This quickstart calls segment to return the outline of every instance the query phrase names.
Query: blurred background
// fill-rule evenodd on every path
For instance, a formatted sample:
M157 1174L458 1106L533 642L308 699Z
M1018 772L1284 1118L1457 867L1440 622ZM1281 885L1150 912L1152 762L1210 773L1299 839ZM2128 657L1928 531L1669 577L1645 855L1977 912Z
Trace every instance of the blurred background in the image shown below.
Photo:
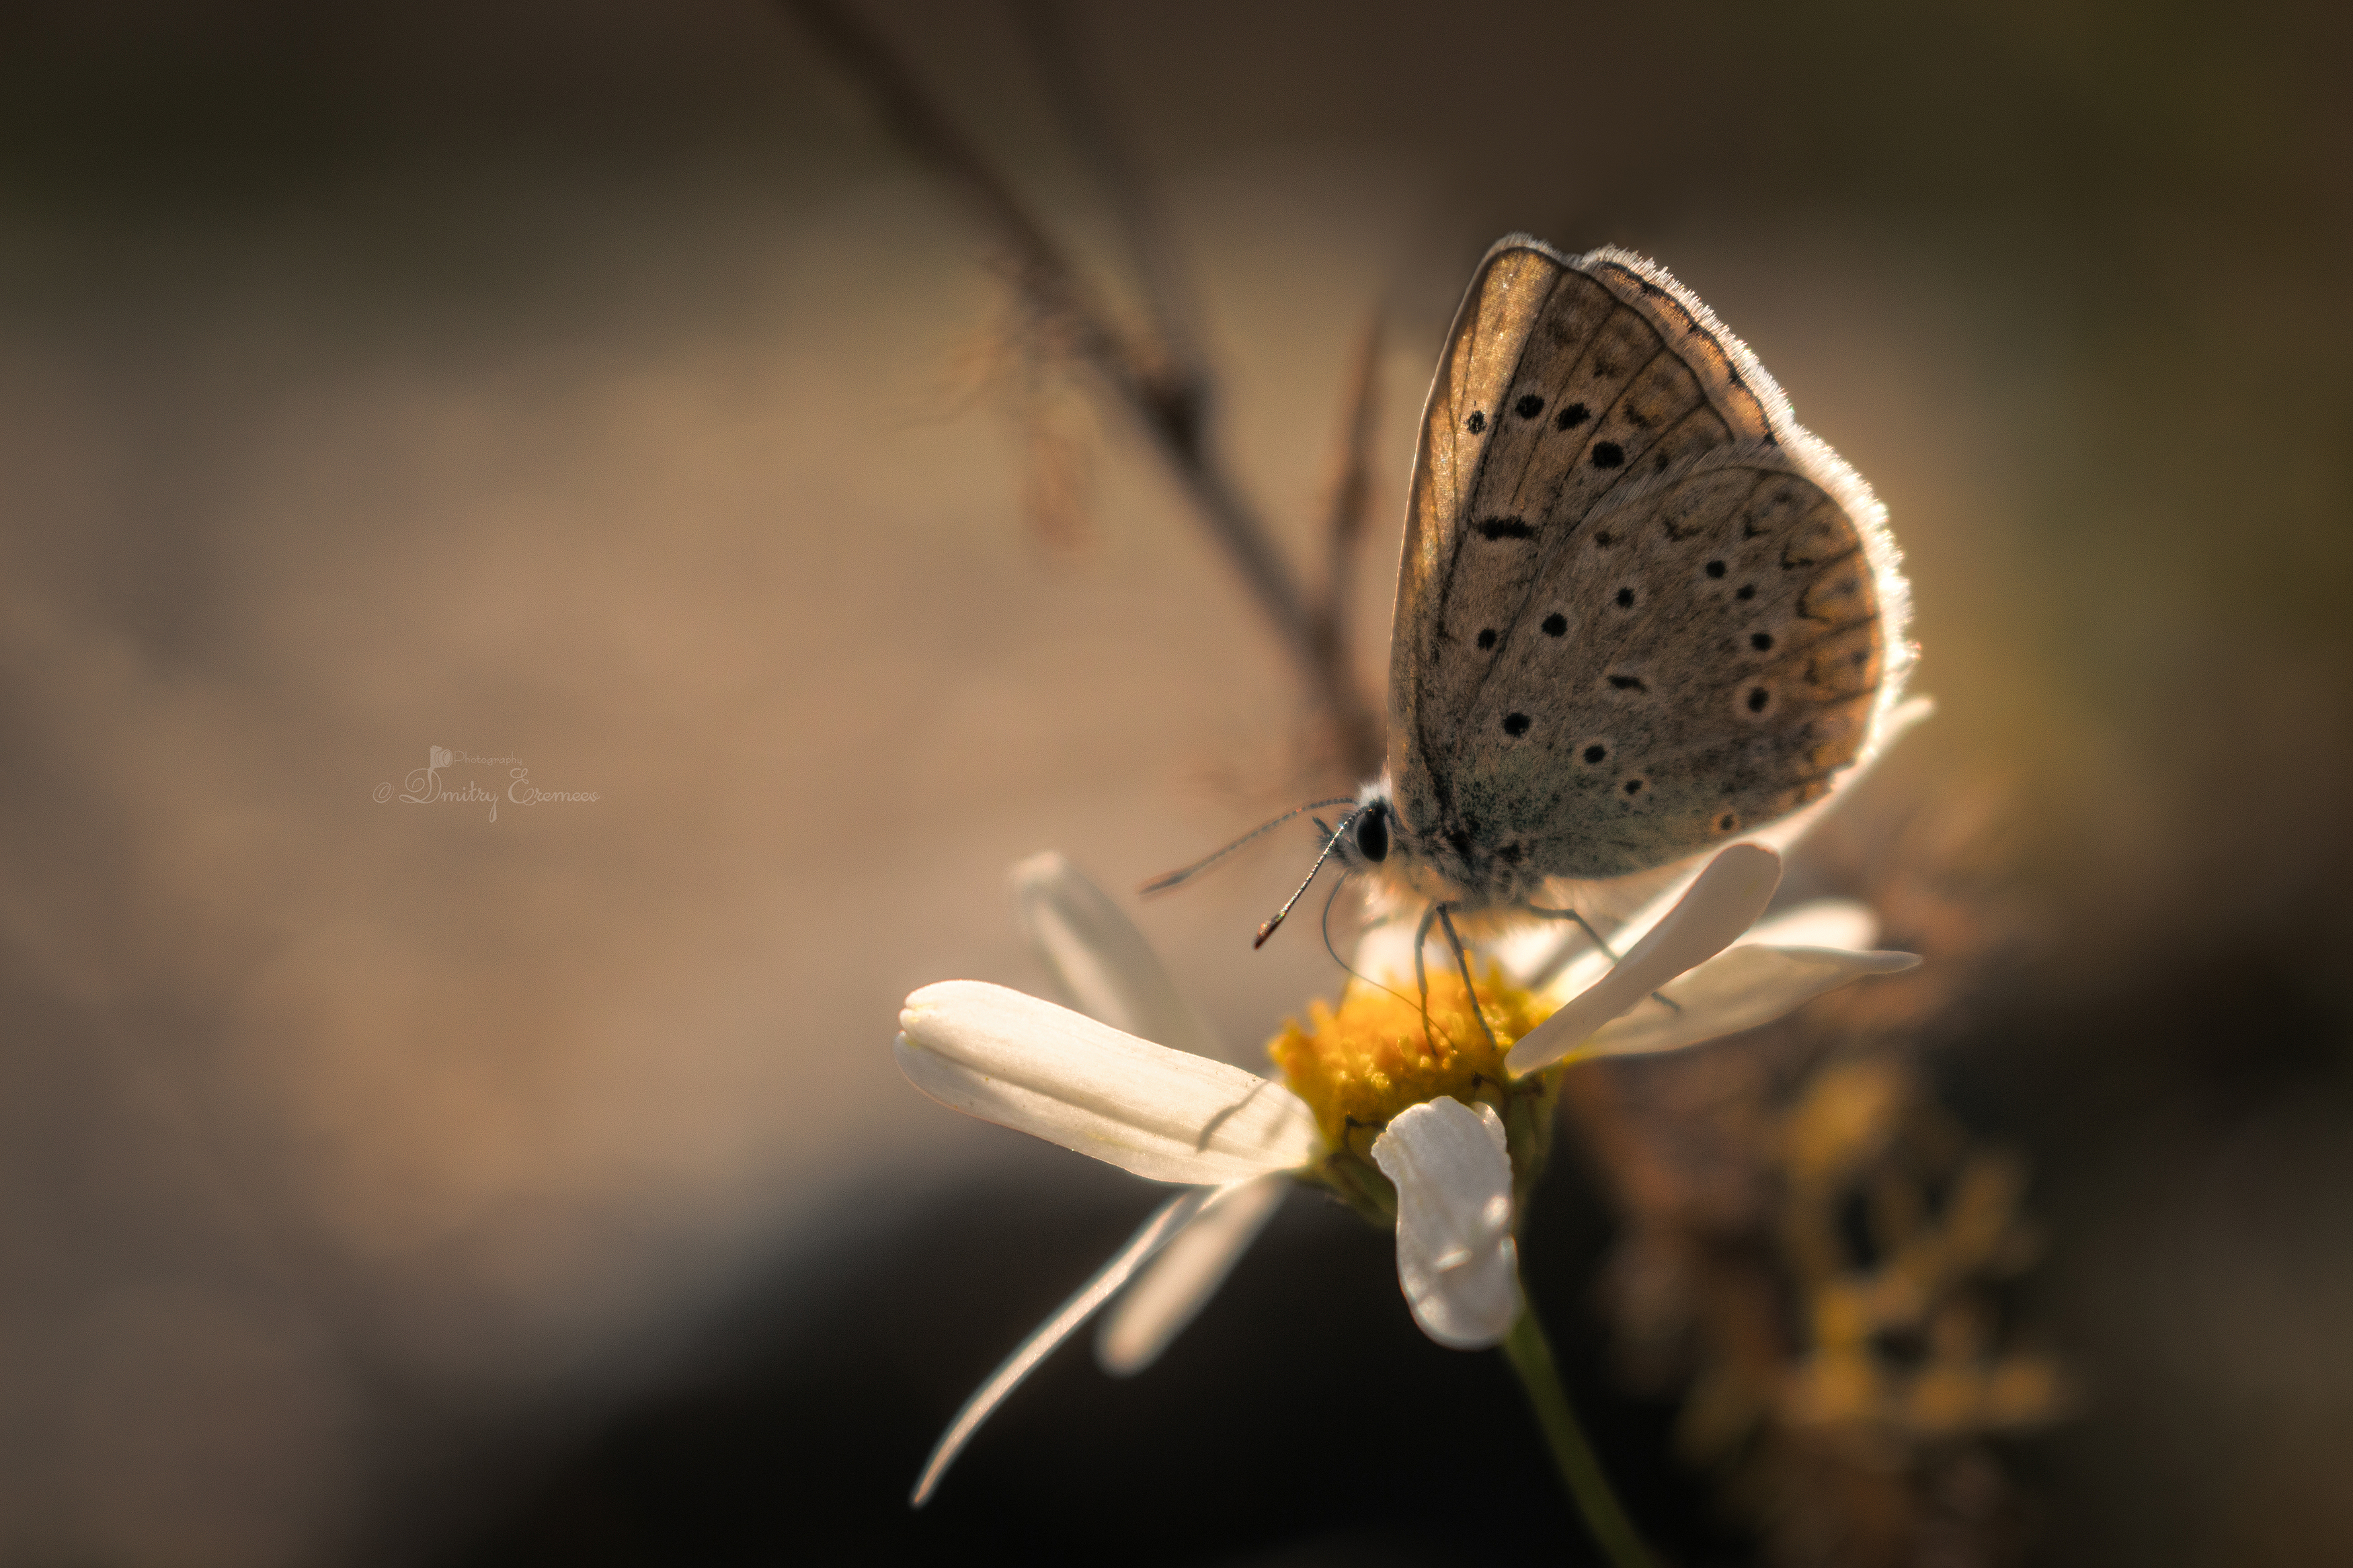
M1054 847L1122 898L1242 1058L1338 977L1309 930L1247 945L1310 853L1304 830L1165 900L1129 889L1341 777L1294 670L1134 425L1041 339L983 231L791 16L754 3L115 3L11 6L0 42L0 1562L99 1564L881 1560L1318 1563L1577 1561L1586 1549L1499 1363L1436 1350L1401 1310L1382 1237L1303 1194L1160 1367L1114 1385L1073 1348L1014 1401L922 1517L901 1498L963 1395L1152 1205L1141 1183L934 1107L900 1079L888 1052L902 994L949 975L1043 985L1006 911L1007 866ZM1916 590L1920 689L1940 702L1792 884L1873 896L1935 978L1704 1056L1778 1065L1780 1100L1678 1063L1608 1080L1636 1124L1707 1094L1803 1110L1821 1062L1894 1061L1926 1148L1999 1150L2017 1210L1996 1336L2063 1365L2066 1388L2029 1421L1839 1449L1828 1488L1712 1454L1684 1402L1707 1348L1645 1359L1651 1259L1693 1247L1604 1152L1560 1156L1527 1243L1536 1290L1629 1503L1675 1562L2300 1564L2353 1560L2353 158L2348 13L2331 5L1239 5L1076 7L1062 35L1148 174L1215 378L1212 437L1303 582L1314 582L1359 342L1377 319L1369 527L1345 630L1364 689L1380 691L1402 489L1429 366L1473 262L1504 231L1655 254L1718 310L1886 501ZM1061 128L1019 14L994 7L866 0L865 16L1130 315L1114 203ZM499 798L403 802L436 747L440 788ZM1716 1239L1783 1235L1754 1202Z

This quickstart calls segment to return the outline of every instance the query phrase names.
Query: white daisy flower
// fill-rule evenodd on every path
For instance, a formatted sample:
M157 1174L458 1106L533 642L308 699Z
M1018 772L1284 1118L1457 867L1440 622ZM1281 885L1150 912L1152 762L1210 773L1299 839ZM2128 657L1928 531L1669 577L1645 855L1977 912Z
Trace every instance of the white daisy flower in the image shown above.
M1876 923L1867 908L1837 900L1800 907L1757 926L1781 875L1778 850L1749 841L1732 846L1621 928L1622 958L1589 952L1563 964L1563 939L1550 931L1496 943L1472 1001L1449 956L1430 964L1427 997L1415 989L1411 937L1377 929L1359 950L1356 970L1388 984L1350 986L1336 1010L1318 1003L1270 1046L1282 1082L1224 1062L1214 1036L1116 905L1058 855L1040 855L1014 868L1016 911L1074 1008L974 980L937 983L907 997L895 1054L909 1080L940 1102L1182 1188L983 1384L944 1432L912 1493L919 1507L978 1426L1042 1360L1116 1296L1096 1345L1105 1370L1124 1376L1147 1367L1211 1297L1295 1182L1321 1184L1397 1235L1399 1284L1417 1323L1437 1342L1463 1350L1509 1344L1516 1368L1542 1337L1523 1308L1514 1235L1517 1215L1547 1151L1561 1064L1591 1057L1664 1051L1754 1027L1852 978L1911 967L1913 955L1869 951ZM1557 1456L1562 1440L1532 1382Z

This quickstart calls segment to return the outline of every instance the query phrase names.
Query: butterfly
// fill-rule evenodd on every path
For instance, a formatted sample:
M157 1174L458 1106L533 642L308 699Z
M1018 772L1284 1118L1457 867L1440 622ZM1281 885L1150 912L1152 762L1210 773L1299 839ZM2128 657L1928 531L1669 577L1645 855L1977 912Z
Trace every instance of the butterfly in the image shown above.
M1392 637L1385 769L1328 834L1324 851L1398 900L1425 900L1461 954L1451 915L1514 907L1558 915L1537 902L1552 883L1616 879L1688 860L1824 797L1893 712L1912 652L1905 639L1908 596L1880 505L1859 475L1795 421L1781 390L1740 341L1662 267L1616 247L1571 256L1517 234L1499 241L1480 263L1446 340L1425 408L1409 489Z

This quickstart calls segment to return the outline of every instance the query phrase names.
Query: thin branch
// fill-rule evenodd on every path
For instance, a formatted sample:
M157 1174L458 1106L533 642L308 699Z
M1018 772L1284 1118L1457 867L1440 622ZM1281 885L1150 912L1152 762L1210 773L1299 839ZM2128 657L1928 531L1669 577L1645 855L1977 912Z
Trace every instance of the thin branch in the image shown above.
M1098 299L1008 184L935 106L910 70L879 37L830 0L780 0L868 95L890 128L915 157L959 195L1011 259L1018 283L1041 314L1060 324L1077 357L1091 364L1136 416L1274 629L1330 722L1343 755L1353 760L1379 752L1371 716L1345 663L1319 637L1305 594L1226 468L1210 453L1197 395L1159 370L1166 356L1140 349L1116 327Z
M1061 0L1014 0L1009 6L1028 42L1049 100L1062 121L1065 135L1088 163L1118 222L1157 338L1162 375L1176 388L1190 394L1198 424L1208 381L1198 348L1198 310L1151 184L1084 68L1068 5Z
M1346 616L1372 498L1370 447L1378 420L1378 370L1382 323L1377 309L1367 320L1352 374L1350 403L1332 484L1326 527L1327 564L1322 598L1315 611L1314 628L1325 659L1345 666L1347 660ZM1369 773L1382 765L1377 750L1348 758L1359 772Z
M1524 1307L1501 1348L1523 1384L1564 1480L1590 1534L1614 1568L1653 1568L1654 1559L1617 1497L1565 1393L1552 1352L1531 1304Z

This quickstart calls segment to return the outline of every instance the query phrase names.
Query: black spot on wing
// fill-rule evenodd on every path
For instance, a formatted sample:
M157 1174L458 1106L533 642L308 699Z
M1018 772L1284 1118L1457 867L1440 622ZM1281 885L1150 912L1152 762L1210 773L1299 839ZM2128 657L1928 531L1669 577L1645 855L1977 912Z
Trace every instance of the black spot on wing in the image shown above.
M1525 540L1535 538L1535 530L1525 519L1518 517L1492 517L1475 523L1476 531L1486 540L1496 541L1504 539Z
M1556 426L1557 430L1565 432L1581 426L1590 418L1590 411L1583 402L1574 402L1563 407L1556 416Z
M1546 616L1541 624L1541 629L1546 635L1556 637L1564 636L1568 626L1565 616L1556 612Z
M1506 715L1503 721L1503 727L1506 733L1514 738L1525 735L1533 721L1526 713L1514 712Z
M1465 426L1469 433L1475 436L1483 433L1486 426L1486 418L1483 411L1473 410L1465 421Z
M1514 412L1523 419L1534 419L1542 414L1545 405L1544 397L1532 394L1524 395L1514 404Z
M1591 453L1591 462L1595 468L1604 469L1615 469L1623 464L1625 457L1623 446L1616 442L1603 441L1595 444Z
M1476 644L1482 649L1491 649L1495 646L1498 633L1491 627L1481 631L1477 634Z

